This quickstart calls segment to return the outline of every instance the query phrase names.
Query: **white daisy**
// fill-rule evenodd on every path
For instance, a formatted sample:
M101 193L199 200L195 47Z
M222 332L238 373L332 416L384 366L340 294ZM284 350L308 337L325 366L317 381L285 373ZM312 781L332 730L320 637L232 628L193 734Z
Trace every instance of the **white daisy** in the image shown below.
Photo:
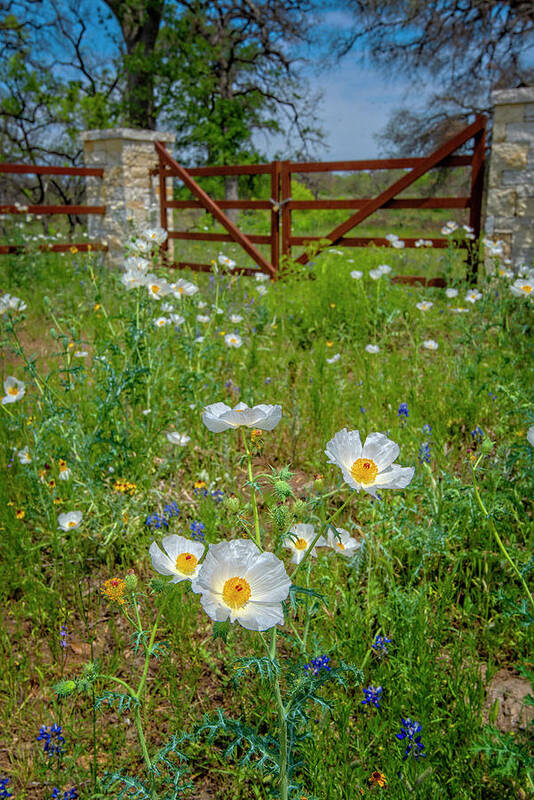
M465 296L466 301L474 304L476 301L482 298L482 294L478 291L473 289L468 291Z
M238 348L242 346L242 338L237 334L233 333L231 334L225 334L224 339L225 343L230 347Z
M378 345L370 344L369 344L364 347L365 351L371 354L376 354L381 351Z
M172 290L167 281L158 278L154 274L150 274L145 277L144 283L147 287L150 298L151 297L158 300L162 297L172 292Z
M261 285L260 285L256 287L256 289L257 293L261 296L263 296L267 293L267 289L265 286Z
M5 396L1 399L1 403L4 405L13 403L21 399L25 393L25 383L12 376L10 376L5 379L3 386L4 386Z
M230 317L230 322L233 324L238 324L242 322L243 321L243 317L241 315L233 314Z
M421 311L426 311L433 307L433 302L431 301L422 301L416 304L416 308Z
M391 242L391 246L396 249L402 249L405 247L405 243L403 240L397 239Z
M337 353L331 357L326 359L327 363L331 364L335 363L339 361L341 357L341 354Z
M350 487L358 491L362 489L376 497L376 491L381 488L405 488L411 481L414 474L414 468L408 467L402 467L394 463L399 453L399 446L382 433L372 433L368 435L362 448L359 431L348 431L345 427L335 435L328 443L325 452L330 462L340 467L345 481Z
M314 526L311 524L297 523L290 529L288 533L283 539L282 543L284 547L292 552L291 563L298 564L302 561L312 542L316 535ZM315 546L326 546L326 541L321 535L316 543L311 553L311 557L317 557Z
M62 530L67 531L78 528L81 523L83 516L82 512L78 511L71 511L73 512L63 513L58 515L58 522L59 526Z
M456 308L451 308L451 311L458 313L468 313L469 311L469 309L464 307L454 307Z
M337 552L341 553L345 558L351 558L354 554L361 546L361 542L351 536L349 532L342 528L335 528L329 527L326 539L326 545L330 547Z
M158 317L158 318L154 320L154 325L159 328L164 327L170 324L170 319L166 317Z
M202 301L198 301L197 305L198 309L202 310L203 309L207 307L207 302Z
M385 236L386 241L387 240L391 243L399 239L399 237L395 234L390 233Z
M203 554L205 548L203 543L191 540L176 534L172 534L163 538L162 545L164 552L159 548L156 542L152 542L149 552L154 569L161 574L173 577L170 583L177 583L186 580L193 580L197 578L200 568L199 561Z
M369 271L369 276L374 280L378 280L382 277L383 273L380 269L374 269Z
M282 603L288 596L291 583L283 564L273 553L260 551L252 541L248 540L223 541L210 546L197 578L192 582L192 591L201 595L200 603L210 618L217 621L224 621L228 619L233 623L237 620L241 626L249 630L263 631L285 622Z
M362 278L363 274L363 272L358 270L354 270L350 272L350 275L353 279L358 280Z
M392 270L391 266L390 266L386 264L382 264L377 267L378 271L379 269L383 275L389 274Z
M439 346L437 342L431 339L423 341L423 346L425 349L432 350L437 350Z
M280 405L273 405L261 404L250 408L244 403L240 402L232 409L222 401L205 407L202 417L204 423L211 432L221 432L231 428L237 428L243 425L247 427L270 431L281 421L282 409Z
M255 274L255 278L256 282L262 283L265 282L270 281L270 276L267 274L262 272L258 272Z
M207 315L197 315L196 318L197 321L201 323L209 323L210 319L211 318Z
M78 350L73 353L73 355L74 357L79 358L85 358L88 356L88 352L86 351Z
M182 325L185 321L185 318L179 314L173 313L171 314L170 315L170 319L172 323L176 326Z
M452 288L447 288L445 292L446 296L446 297L451 299L457 297L459 292L458 293L458 289Z
M186 446L190 441L190 437L184 433L180 433L176 431L172 431L166 433L167 440L172 444L178 445L182 447Z

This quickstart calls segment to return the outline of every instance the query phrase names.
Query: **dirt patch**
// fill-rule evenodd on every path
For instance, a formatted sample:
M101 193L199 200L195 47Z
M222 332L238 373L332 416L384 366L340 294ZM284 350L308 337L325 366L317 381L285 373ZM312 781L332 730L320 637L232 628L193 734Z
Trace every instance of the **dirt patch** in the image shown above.
M521 730L525 730L534 719L534 707L525 705L525 698L530 694L534 694L534 690L529 681L509 668L503 668L494 675L487 689L487 694L484 706L484 721L488 724L490 712L498 701L498 712L495 721L495 726L502 732L511 732ZM482 665L482 672L485 677L486 665Z

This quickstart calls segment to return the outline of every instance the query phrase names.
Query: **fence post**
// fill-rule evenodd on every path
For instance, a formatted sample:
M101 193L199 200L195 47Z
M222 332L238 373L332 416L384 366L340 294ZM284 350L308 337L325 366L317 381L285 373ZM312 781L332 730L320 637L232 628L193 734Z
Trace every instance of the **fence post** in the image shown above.
M279 265L280 243L280 185L281 163L278 161L273 161L271 165L271 199L272 203L271 214L271 263L275 271L275 275L278 275Z
M167 195L167 188L165 170L165 165L160 154L158 152L158 167L160 214L160 225L168 234L168 218ZM168 237L160 247L160 252L162 256L168 251ZM165 147L165 141L160 141L161 146Z
M282 221L282 255L288 258L291 258L291 247L290 243L291 231L291 212L289 204L291 199L291 174L289 161L285 161L281 163L281 191Z
M484 184L484 177L486 134L486 124L474 137L473 152L471 170L470 201L470 212L469 225L473 230L475 238L473 244L470 248L468 258L468 271L467 278L470 284L476 283L479 263L480 238L482 227L482 203ZM476 117L486 121L484 117L479 115Z

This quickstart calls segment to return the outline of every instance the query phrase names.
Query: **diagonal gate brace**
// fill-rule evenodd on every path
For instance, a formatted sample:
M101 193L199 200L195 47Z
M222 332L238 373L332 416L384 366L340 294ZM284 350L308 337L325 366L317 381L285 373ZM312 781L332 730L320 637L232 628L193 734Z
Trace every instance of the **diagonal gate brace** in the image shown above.
M435 167L452 153L485 128L486 120L484 116L478 114L475 121L432 153L421 163L390 186L379 195L371 200L362 208L324 237L329 240L329 244L321 246L317 252L339 243L346 233L366 219L390 200L409 186L429 170ZM298 263L306 264L311 257L305 253L296 259Z
M214 200L207 194L189 174L168 152L161 142L155 142L155 148L160 158L171 170L173 175L178 176L203 207L207 211L226 229L234 241L240 245L262 270L273 278L275 277L275 271L273 267L254 246L250 239L238 229L224 213Z

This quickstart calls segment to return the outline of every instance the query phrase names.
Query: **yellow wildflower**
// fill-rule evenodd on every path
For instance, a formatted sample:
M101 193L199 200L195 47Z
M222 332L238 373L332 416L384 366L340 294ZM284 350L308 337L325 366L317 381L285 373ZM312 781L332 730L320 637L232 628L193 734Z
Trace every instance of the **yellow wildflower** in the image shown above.
M117 578L113 578L105 581L100 590L103 595L111 602L116 602L123 606L125 600L124 595L126 588L124 580Z

